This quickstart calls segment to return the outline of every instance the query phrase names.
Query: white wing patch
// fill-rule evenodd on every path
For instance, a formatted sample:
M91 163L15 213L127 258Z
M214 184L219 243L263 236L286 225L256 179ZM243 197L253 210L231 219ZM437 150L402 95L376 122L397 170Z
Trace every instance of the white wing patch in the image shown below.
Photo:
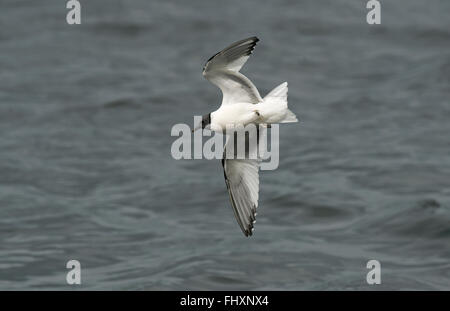
M225 146L224 157L222 163L224 171L225 181L230 198L231 204L237 221L241 229L245 236L251 236L256 218L256 211L258 206L259 190L259 167L261 160L261 153L257 159L250 159L249 154L256 155L258 150L247 150L245 159L228 159L225 157L226 153L226 149L230 147L230 139L228 138ZM248 143L249 136L245 144L254 148L258 148L259 144L265 143L265 138L267 134L265 128L259 127L256 133L257 144L253 145ZM236 150L236 138L232 141L235 143L234 150Z
M256 37L251 37L246 39L236 42L223 50L217 53L208 60L204 67L203 72L204 77L221 89L223 96L222 104L243 103L252 103L256 104L263 101L257 89L249 79L239 72L251 54L259 39Z

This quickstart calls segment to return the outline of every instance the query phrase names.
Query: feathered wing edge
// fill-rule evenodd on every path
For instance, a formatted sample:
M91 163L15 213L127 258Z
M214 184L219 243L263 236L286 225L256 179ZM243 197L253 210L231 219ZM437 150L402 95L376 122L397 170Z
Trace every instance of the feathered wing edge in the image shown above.
M245 159L238 159L235 157L232 159L226 159L226 147L224 151L224 156L222 160L222 164L224 171L224 176L231 203L235 217L241 229L245 236L251 236L253 232L254 226L256 219L259 195L259 168L261 160L263 156L262 152L266 149L265 145L266 141L267 129L263 126L256 126L256 144L252 146L249 142L248 135L245 142L247 151ZM234 140L234 149L236 155L236 134ZM226 146L230 142L228 138ZM251 148L256 148L256 150L251 150Z
M205 75L211 71L223 69L229 70L237 72L241 69L251 54L259 40L256 36L254 36L236 42L210 57L206 63L203 69L203 75Z

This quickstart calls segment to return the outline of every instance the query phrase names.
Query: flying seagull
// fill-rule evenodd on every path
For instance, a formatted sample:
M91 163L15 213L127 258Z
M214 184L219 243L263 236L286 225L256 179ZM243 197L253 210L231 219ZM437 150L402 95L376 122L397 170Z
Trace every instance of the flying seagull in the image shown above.
M252 53L259 39L254 36L234 43L211 57L206 63L203 69L203 76L212 83L222 90L223 97L221 106L215 111L203 116L201 123L191 131L208 127L213 131L226 134L227 126L245 126L249 124L256 124L256 134L257 146L265 142L266 134L266 128L275 123L284 123L297 122L296 115L287 108L287 97L288 87L286 81L272 90L269 94L262 98L254 84L245 76L239 72ZM222 164L224 171L225 181L235 216L240 227L245 236L252 236L258 204L259 190L259 167L262 155L258 153L258 158L246 158L227 157L226 152L227 148L231 149L230 144L236 144L236 139L227 138ZM249 137L246 135L246 156L250 151L248 145Z

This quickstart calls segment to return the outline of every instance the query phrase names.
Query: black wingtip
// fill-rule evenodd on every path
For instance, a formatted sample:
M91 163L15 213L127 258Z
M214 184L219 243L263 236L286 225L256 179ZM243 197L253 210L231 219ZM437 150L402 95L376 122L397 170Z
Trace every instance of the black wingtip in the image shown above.
M252 227L246 230L246 235L245 233L246 237L250 237L254 234L253 233L254 228Z
M253 230L252 229L248 229L244 231L244 235L247 237L251 237L253 233Z
M250 37L246 39L242 40L243 41L252 41L253 45L252 43L253 48L256 44L256 43L260 41L258 37L254 36Z
M252 40L256 42L260 41L258 40L260 39L256 36L253 36L249 37L245 39L244 39L240 41L245 41Z
M249 45L248 50L247 50L245 55L250 55L254 49L256 45L256 43L260 41L258 37L257 36L253 36L235 42L230 45L222 50L216 53L208 59L205 63L203 67L203 74L209 62L213 60L215 57L223 52L240 45L244 43L250 44Z

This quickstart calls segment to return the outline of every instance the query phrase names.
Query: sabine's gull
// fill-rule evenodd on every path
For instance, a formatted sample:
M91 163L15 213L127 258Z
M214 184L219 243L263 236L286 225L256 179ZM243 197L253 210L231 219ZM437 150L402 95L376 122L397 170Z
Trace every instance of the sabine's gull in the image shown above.
M245 126L249 124L255 124L257 129L256 133L257 144L265 143L266 137L266 130L271 124L297 122L295 114L288 109L287 102L288 82L282 83L262 98L254 84L245 76L239 72L251 54L259 39L254 36L234 43L211 57L206 63L203 69L203 76L222 91L223 97L221 106L215 111L203 116L201 123L192 130L204 129L208 126L213 131L226 134L226 130L228 125ZM255 159L226 158L225 151L222 162L227 189L236 219L245 236L251 236L253 231L259 194L259 168L261 160L261 154ZM224 149L230 146L230 141L235 144L237 140L231 140L228 134Z

